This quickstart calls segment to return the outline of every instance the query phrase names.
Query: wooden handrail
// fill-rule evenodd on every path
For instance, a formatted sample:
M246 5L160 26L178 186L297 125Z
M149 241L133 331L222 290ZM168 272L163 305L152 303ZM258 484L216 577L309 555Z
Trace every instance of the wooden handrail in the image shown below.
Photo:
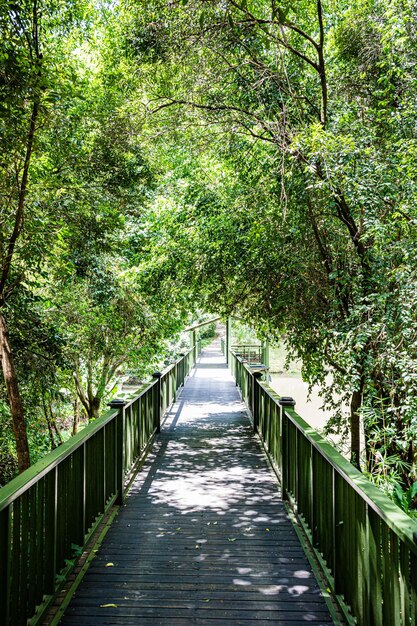
M329 586L335 597L340 599L341 610L347 607L346 617L350 622L349 611L355 616L358 624L381 626L388 624L403 626L417 623L417 523L410 518L385 494L373 484L289 406L280 406L280 397L265 383L257 379L256 375L234 352L230 351L231 369L250 414L256 417L254 424L281 484L282 498L287 501L304 529L318 560L322 564Z
M148 449L159 430L161 418L175 399L178 390L195 363L195 358L202 348L200 342L135 395L129 397L116 408L112 408L65 443L48 454L34 465L0 489L0 626L26 626L28 620L38 621L74 566L74 559L82 550L103 518L115 504L122 502L129 476Z

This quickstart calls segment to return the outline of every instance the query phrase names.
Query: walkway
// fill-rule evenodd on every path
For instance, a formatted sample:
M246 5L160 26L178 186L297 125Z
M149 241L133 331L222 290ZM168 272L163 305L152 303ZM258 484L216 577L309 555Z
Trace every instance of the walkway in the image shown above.
M160 438L129 493L126 506L122 508L61 622L66 626L123 625L192 625L283 625L328 624L332 621L291 523L280 500L275 479L267 465L258 443L251 433L251 427L233 381L219 352L206 350L164 424Z

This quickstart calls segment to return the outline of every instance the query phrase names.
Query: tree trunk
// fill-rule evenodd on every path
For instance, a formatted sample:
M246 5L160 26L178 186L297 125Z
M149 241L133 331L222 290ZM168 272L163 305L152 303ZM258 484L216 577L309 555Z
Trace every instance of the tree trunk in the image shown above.
M99 417L100 406L101 402L101 398L96 396L91 399L89 403L88 416L89 421L96 419Z
M373 461L374 461L372 448L371 447L365 430L365 441L366 461L366 467L368 472L372 474L373 466Z
M79 399L77 394L76 396L73 403L74 411L74 415L72 429L72 436L73 436L78 433L78 428L80 420L80 404Z
M354 391L352 394L350 406L350 419L351 441L351 463L360 470L360 419L359 412L362 402L362 388L358 391Z
M19 391L18 384L7 328L6 321L2 312L0 315L0 352L3 375L6 386L12 419L14 436L15 438L19 472L21 473L30 466L30 457L26 425L24 415L23 407Z
M50 439L51 449L53 450L57 447L55 441L53 429L49 418L48 408L46 402L45 395L46 394L42 393L42 402L44 414L48 430L49 437Z
M63 441L61 433L57 425L56 419L52 409L52 405L49 405L50 418L53 431L54 431L58 442L58 446L63 444Z
M55 441L54 434L51 424L47 415L46 416L46 420L48 429L49 439L50 437L51 450L54 450L57 446L57 445Z

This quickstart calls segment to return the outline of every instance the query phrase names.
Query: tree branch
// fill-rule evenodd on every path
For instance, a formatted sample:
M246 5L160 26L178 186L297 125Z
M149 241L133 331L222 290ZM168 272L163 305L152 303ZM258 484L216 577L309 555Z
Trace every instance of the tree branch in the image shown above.
M277 43L284 47L296 56L310 65L320 74L320 69L317 63L301 52L296 49L283 39L271 33L265 28L262 27L262 23L266 21L261 19L256 18L251 12L246 9L243 9L238 3L233 0L229 0L230 4L250 17L254 24L258 24L263 33L268 36L272 39ZM280 24L280 26L285 26L285 24ZM300 30L300 34L304 31ZM269 23L268 19L266 23Z
M0 307L4 300L4 293L6 284L10 273L15 247L23 226L24 216L24 211L30 165L33 149L36 127L36 122L38 117L40 106L40 100L36 84L35 86L28 135L27 137L26 150L21 181L18 180L19 193L18 194L18 202L15 217L13 230L8 243L6 256L4 260L0 278ZM32 27L32 41L28 39L28 45L31 56L38 69L37 77L40 73L39 65L42 57L39 47L39 28L37 4L37 0L34 0L33 4ZM24 29L25 34L27 35L26 29ZM34 55L31 52L33 47Z

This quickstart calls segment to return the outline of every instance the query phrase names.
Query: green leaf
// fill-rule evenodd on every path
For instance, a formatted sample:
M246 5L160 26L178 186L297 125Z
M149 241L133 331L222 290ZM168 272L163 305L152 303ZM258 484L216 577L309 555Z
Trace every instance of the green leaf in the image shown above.
M410 502L414 501L413 500L417 495L417 481L411 485L411 486L408 491L409 491Z
M75 556L81 556L83 552L83 548L80 546L76 544L72 543L71 546L72 551L73 551Z
M393 495L394 502L403 510L404 510L404 503L405 505L404 498L404 493L401 487L397 482L394 486Z

